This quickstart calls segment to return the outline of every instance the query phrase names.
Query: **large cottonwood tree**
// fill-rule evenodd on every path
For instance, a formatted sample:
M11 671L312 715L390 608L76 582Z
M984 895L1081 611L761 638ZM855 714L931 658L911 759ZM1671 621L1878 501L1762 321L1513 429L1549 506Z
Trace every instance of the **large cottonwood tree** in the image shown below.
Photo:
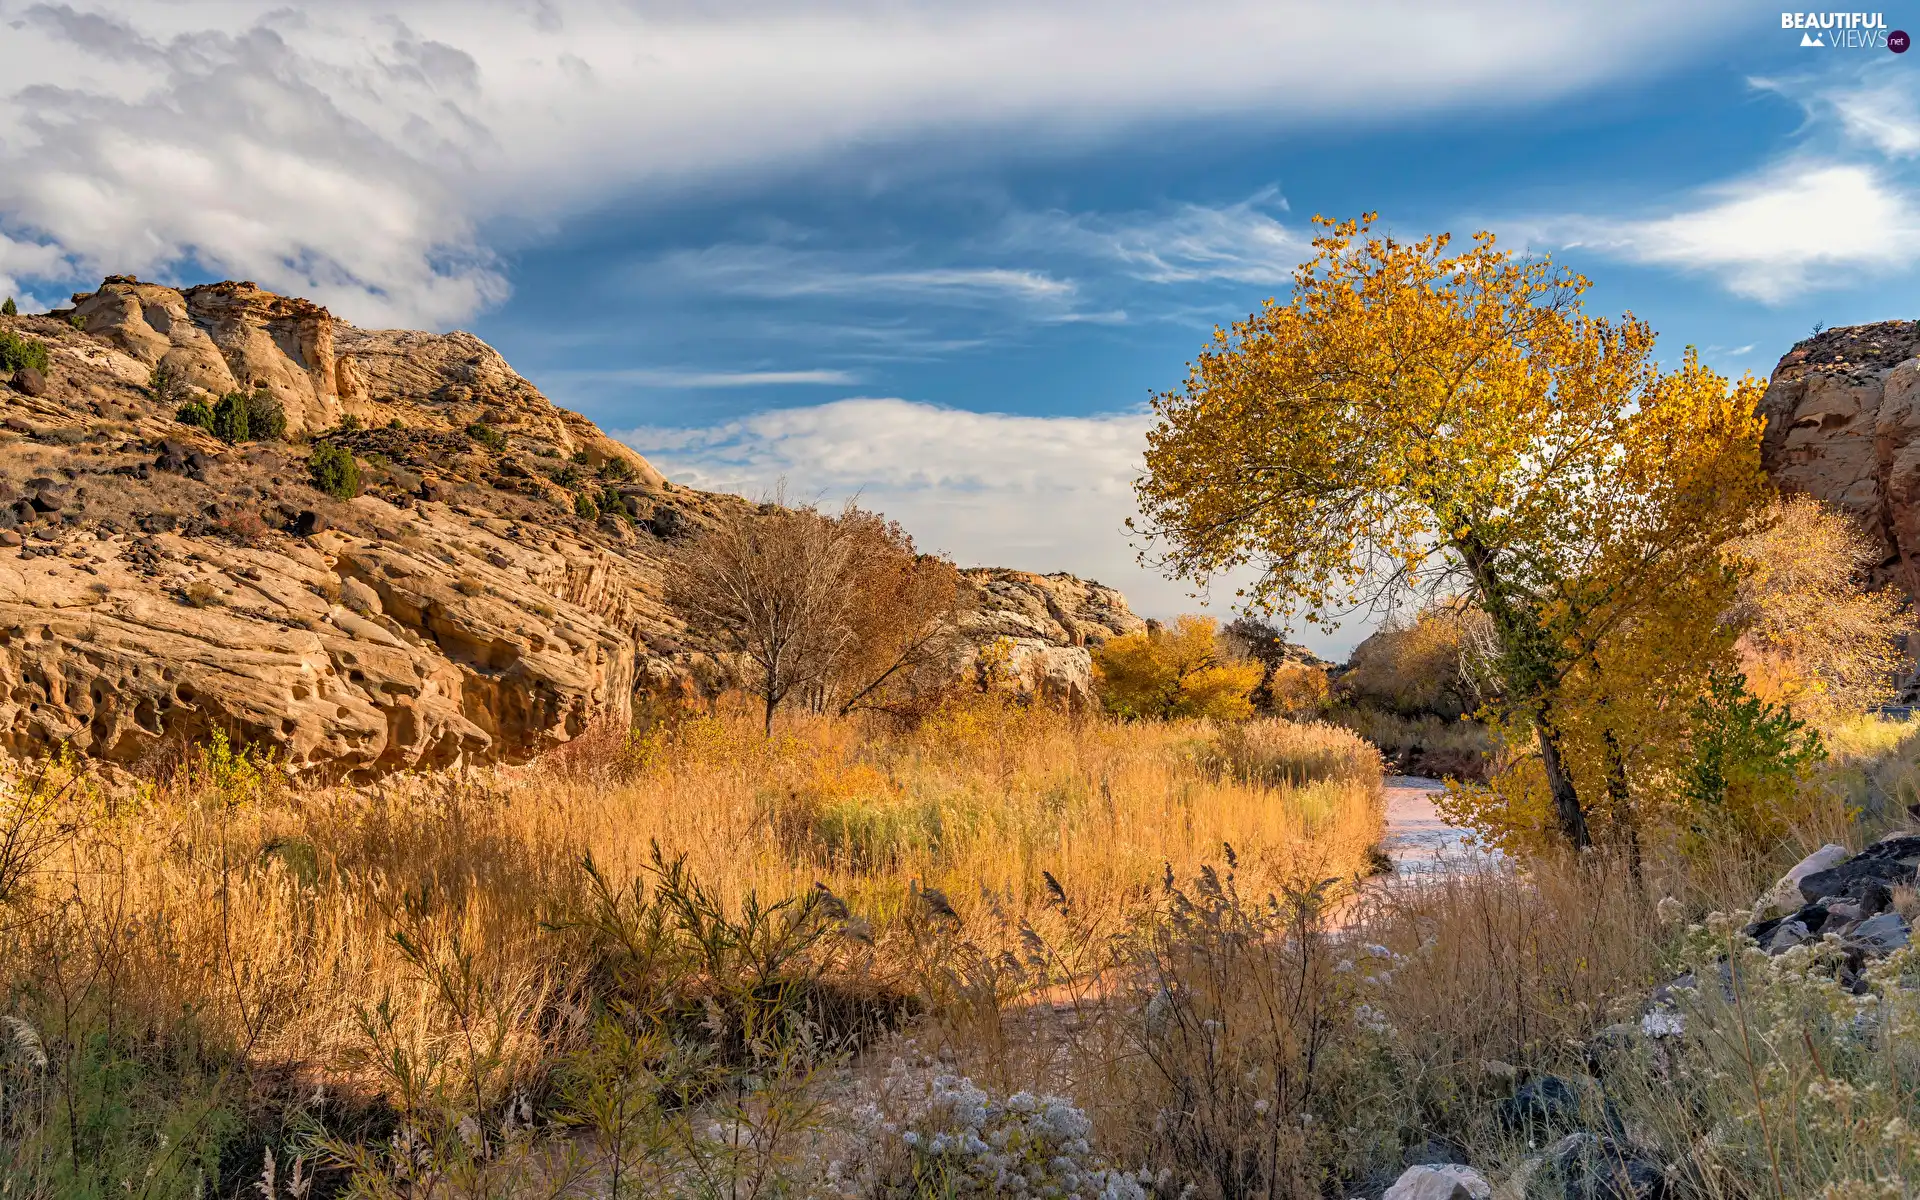
M1246 602L1268 612L1326 623L1343 611L1419 587L1464 589L1493 625L1503 715L1534 732L1559 831L1576 847L1591 844L1586 805L1565 756L1568 722L1591 716L1591 689L1583 689L1581 714L1563 709L1570 675L1593 672L1608 642L1643 627L1674 641L1670 597L1728 577L1719 548L1749 522L1769 493L1759 466L1754 383L1731 385L1689 355L1670 373L1658 368L1650 327L1629 315L1614 322L1584 312L1585 279L1543 259L1510 255L1484 232L1456 254L1446 234L1406 243L1373 234L1371 215L1356 222L1321 222L1315 257L1297 270L1292 296L1215 335L1180 389L1159 395L1138 495L1146 532L1171 572L1199 583L1251 565L1260 572ZM1689 614L1708 628L1720 611Z

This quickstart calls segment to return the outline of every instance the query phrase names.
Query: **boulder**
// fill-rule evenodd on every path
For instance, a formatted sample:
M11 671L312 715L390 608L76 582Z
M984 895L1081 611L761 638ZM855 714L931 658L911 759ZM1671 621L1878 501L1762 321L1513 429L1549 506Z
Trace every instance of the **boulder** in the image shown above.
M34 367L22 367L14 372L10 381L13 389L30 397L41 397L47 394L48 384L45 374Z
M1407 1168L1383 1194L1382 1200L1492 1200L1492 1187L1485 1177L1471 1167L1454 1164L1418 1165Z
M1850 859L1834 867L1812 873L1799 880L1798 887L1803 897L1810 902L1833 898L1843 898L1860 901L1882 890L1898 886L1911 886L1916 880L1916 867L1895 857L1868 857L1864 854Z
M1804 902L1799 890L1799 882L1809 874L1829 869L1845 861L1851 854L1844 846L1829 843L1809 854L1786 873L1755 906L1755 919L1759 922Z
M1850 930L1844 937L1846 944L1872 957L1878 957L1906 947L1910 942L1910 927L1905 919L1897 912L1883 912L1866 919Z

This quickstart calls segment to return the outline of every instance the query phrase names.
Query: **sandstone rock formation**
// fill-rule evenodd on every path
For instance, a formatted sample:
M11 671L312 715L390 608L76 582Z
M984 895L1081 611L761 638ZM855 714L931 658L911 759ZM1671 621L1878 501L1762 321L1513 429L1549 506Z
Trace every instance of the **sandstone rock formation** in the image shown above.
M1762 463L1783 492L1808 494L1856 514L1880 542L1885 554L1879 576L1920 597L1920 424L1920 322L1894 321L1826 330L1799 343L1780 360L1758 409L1766 421Z
M988 661L981 664L1008 675L1019 691L1078 707L1093 703L1094 690L1091 651L1110 638L1144 630L1146 623L1131 612L1119 591L1066 574L1043 575L997 568L979 568L964 573L978 591L978 605L961 624L973 644L994 648L993 656L1004 655L1003 661Z
M217 731L273 750L295 767L354 777L464 762L525 760L599 722L629 720L635 689L682 688L702 673L702 652L659 599L662 554L741 499L680 488L583 417L557 407L472 334L358 330L313 304L230 282L179 290L118 275L51 315L0 319L5 327L48 343L50 368L10 379L0 420L0 750L28 755L66 744L83 753L127 764ZM1087 645L1140 626L1117 592L1067 577L976 570L982 600L966 633L979 645L1006 637L1029 690L1084 700L1092 687ZM229 445L188 424L148 388L157 366L210 397L265 387L287 410L290 439ZM353 452L366 493L344 502L315 490L306 460L320 443Z

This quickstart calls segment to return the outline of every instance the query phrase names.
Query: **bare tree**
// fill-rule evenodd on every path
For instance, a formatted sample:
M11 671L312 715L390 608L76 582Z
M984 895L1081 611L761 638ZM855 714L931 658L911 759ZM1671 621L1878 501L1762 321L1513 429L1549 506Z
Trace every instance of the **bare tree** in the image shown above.
M767 732L781 702L804 696L818 709L846 714L863 709L903 712L939 690L958 635L954 619L971 602L971 592L947 559L917 553L909 535L896 523L849 503L837 516L809 506L789 507L779 494L756 510L740 508L684 548L669 565L667 599L693 632L743 656L752 663Z
M776 708L794 691L826 680L853 636L846 617L849 605L846 578L855 547L849 526L810 507L786 507L778 494L758 511L740 507L684 547L668 564L666 598L693 631L745 656L758 671L756 691L763 705L765 732L770 736Z
M832 693L841 716L862 709L908 714L938 694L954 677L953 662L961 639L956 620L973 605L974 593L949 559L918 553L909 534L895 521L849 506L839 519L847 526L855 547L848 569L849 623L854 636L832 674Z

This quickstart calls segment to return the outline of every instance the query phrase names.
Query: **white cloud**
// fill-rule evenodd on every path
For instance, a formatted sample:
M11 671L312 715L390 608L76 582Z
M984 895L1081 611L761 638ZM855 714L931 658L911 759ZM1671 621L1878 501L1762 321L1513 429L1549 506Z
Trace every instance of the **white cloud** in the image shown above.
M974 0L895 6L844 0L803 9L751 0L717 9L674 2L350 0L294 11L278 0L103 0L93 9L0 0L0 78L11 91L0 102L0 226L87 271L171 272L192 264L322 299L360 323L448 323L499 299L505 286L480 231L491 221L549 222L624 192L800 164L949 131L994 130L1001 141L1081 140L1199 115L1244 114L1270 122L1318 122L1469 103L1526 102L1654 67L1694 44L1690 30L1714 28L1731 1L1684 6L1634 0L1594 8L1495 0L1443 7L1410 0L1341 5L1244 0L1103 4L1088 0ZM893 286L1044 291L1062 281L1035 278L893 279ZM1177 252L1160 260L1176 271L1206 260Z
M1698 206L1666 216L1637 221L1564 220L1549 227L1549 235L1572 245L1584 244L1632 261L1714 274L1733 292L1769 303L1779 303L1799 290L1852 280L1860 275L1907 269L1920 245L1920 214L1906 192L1875 167L1848 163L1794 160L1761 175L1709 189Z
M760 497L784 479L789 495L832 503L857 494L863 504L902 521L923 548L950 552L961 565L997 565L1044 572L1064 570L1120 588L1137 612L1164 617L1196 610L1226 615L1234 585L1216 585L1213 603L1203 610L1186 587L1139 565L1123 522L1136 512L1132 490L1153 418L1145 409L1081 417L1037 417L964 411L894 398L852 398L821 405L768 411L707 428L641 428L618 434L679 484ZM1343 653L1358 635L1303 632L1303 639L1323 651Z

